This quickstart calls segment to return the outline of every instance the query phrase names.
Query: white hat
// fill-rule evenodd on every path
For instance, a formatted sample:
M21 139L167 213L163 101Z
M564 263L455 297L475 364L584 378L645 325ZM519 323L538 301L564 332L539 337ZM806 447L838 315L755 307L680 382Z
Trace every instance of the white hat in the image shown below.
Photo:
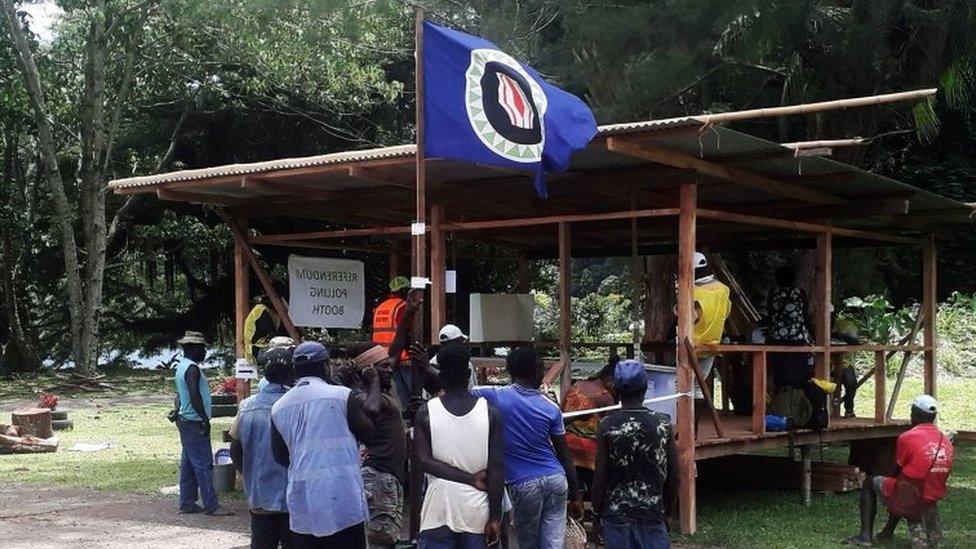
M935 398L927 394L922 394L913 401L912 407L917 409L920 411L934 414L937 412L938 404Z
M439 332L439 341L442 342L459 339L468 340L468 336L462 332L460 328L452 324L446 324Z
M276 336L271 338L268 345L269 348L285 348L295 346L295 343L293 339L287 336Z
M707 260L705 255L699 252L695 252L693 261L695 269L705 267L708 265Z

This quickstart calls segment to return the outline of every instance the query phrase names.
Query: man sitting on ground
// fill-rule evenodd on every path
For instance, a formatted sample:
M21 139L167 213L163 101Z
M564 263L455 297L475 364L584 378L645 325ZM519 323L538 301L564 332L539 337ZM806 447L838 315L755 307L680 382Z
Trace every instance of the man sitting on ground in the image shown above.
M286 549L290 547L289 522L286 499L287 482L287 468L273 460L271 440L271 411L273 406L286 392L295 379L292 360L293 347L277 347L259 352L258 361L267 382L256 394L242 401L237 415L228 433L232 439L231 454L234 463L243 474L245 490L251 517L251 549L276 549L280 546Z
M360 458L357 440L368 444L374 428L357 399L351 397L351 389L328 384L326 362L329 356L328 350L318 342L304 342L294 350L294 364L298 382L272 406L272 448L275 460L288 468L287 504L290 517L291 544L293 549L340 547L354 549L366 547L365 524L369 516L360 469Z
M602 519L602 533L606 546L616 549L665 549L670 547L665 517L673 513L677 499L677 463L674 437L668 416L648 410L642 405L648 382L643 364L634 360L624 360L616 365L613 376L614 387L621 400L621 409L610 413L599 424L596 459L592 496L594 513Z
M554 549L563 547L566 528L567 501L574 518L582 517L582 502L579 496L575 469L566 442L562 415L557 405L546 397L539 389L544 371L543 361L535 349L526 347L513 350L507 358L507 368L513 383L505 387L478 387L471 394L485 398L500 411L504 425L505 462L506 482L513 505L513 515L519 547Z
M430 400L419 409L415 419L417 457L420 468L430 476L421 512L421 525L418 541L420 549L468 549L492 544L499 538L504 472L503 437L500 414L483 398L478 398L468 393L469 365L470 354L464 346L450 345L443 348L437 355L444 392L441 396Z
M369 509L369 521L367 525L367 537L371 547L393 547L399 538L402 528L403 486L405 481L406 439L402 416L402 410L397 399L392 394L393 371L387 350L378 345L355 357L355 366L361 370L365 391L356 395L374 426L373 436L366 446L366 456L361 471Z
M891 539L900 517L907 519L913 549L937 547L941 539L941 530L938 522L937 503L946 496L947 482L954 459L954 451L951 441L934 423L937 413L937 401L929 395L920 395L913 403L911 410L911 420L913 428L898 437L895 457L899 472L893 477L875 476L865 483L861 491L860 506L861 534L845 539L846 544L868 547L874 545L873 528L878 498L884 503L889 513L888 523L876 539Z

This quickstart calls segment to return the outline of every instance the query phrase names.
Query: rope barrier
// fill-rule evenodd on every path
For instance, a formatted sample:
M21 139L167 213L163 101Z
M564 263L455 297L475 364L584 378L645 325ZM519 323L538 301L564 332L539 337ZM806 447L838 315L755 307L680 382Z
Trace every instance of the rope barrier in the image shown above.
M563 413L564 420L582 416L616 410L622 408L620 403L614 405L590 409L568 412ZM678 393L648 399L643 401L644 405L676 399L685 396L693 397L693 391Z

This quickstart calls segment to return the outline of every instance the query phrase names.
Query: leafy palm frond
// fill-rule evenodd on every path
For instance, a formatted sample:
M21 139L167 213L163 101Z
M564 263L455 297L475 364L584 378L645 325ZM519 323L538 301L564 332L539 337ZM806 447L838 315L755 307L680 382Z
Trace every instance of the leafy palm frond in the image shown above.
M919 140L924 143L932 143L939 134L941 127L941 123L937 114L934 109L935 99L930 97L925 100L918 103L912 108L912 114L917 135Z

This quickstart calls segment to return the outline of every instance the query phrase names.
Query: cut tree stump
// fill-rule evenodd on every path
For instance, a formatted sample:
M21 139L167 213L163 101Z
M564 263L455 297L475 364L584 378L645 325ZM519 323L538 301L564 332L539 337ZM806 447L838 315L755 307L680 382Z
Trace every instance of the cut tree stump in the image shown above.
M50 438L46 440L29 436L25 437L7 436L0 433L0 454L48 453L56 451L58 446L58 442L56 438Z
M31 435L38 438L45 439L49 438L53 436L51 410L47 408L27 408L23 409L12 411L12 425L23 427L23 432L27 435Z

